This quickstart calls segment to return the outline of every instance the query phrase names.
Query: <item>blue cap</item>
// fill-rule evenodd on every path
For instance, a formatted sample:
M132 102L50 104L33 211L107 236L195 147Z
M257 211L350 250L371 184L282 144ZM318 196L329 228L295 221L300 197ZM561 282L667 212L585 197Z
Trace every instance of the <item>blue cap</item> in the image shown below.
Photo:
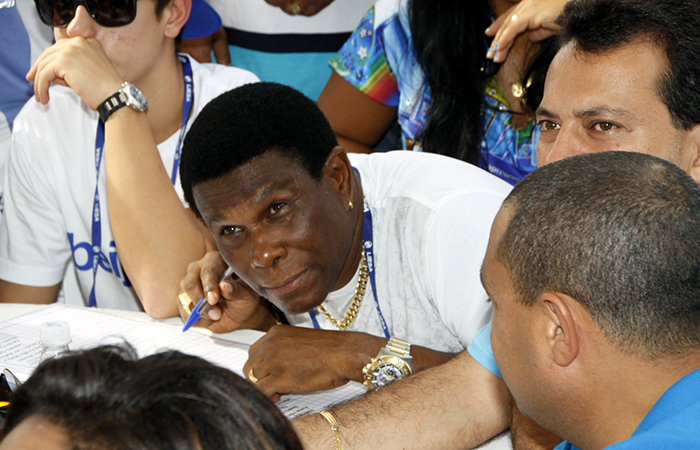
M187 22L183 28L181 37L184 39L192 39L204 37L211 35L217 31L222 25L222 20L216 11L204 0L192 0L191 11Z

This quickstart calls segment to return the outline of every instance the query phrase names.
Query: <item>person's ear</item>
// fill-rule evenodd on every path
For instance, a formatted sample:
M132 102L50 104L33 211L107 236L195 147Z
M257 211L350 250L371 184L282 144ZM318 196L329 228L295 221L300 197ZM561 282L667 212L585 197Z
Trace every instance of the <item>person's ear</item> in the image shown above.
M580 337L577 330L575 318L569 305L569 301L574 301L570 297L559 293L547 292L541 295L537 303L537 307L540 308L544 318L544 329L546 345L552 360L558 365L562 367L568 366L575 360L579 353Z
M161 20L164 20L164 33L167 38L175 39L177 37L189 18L191 7L191 0L171 0L164 9L162 15Z
M700 184L700 125L696 125L687 131L683 141L683 153L687 152L682 158L688 161L683 168L688 171L688 174L694 179L696 183Z
M333 190L338 192L345 203L345 210L352 210L356 205L353 204L354 194L356 188L353 175L353 169L347 155L346 151L340 146L336 146L330 151L323 168L323 179L326 184L330 186Z

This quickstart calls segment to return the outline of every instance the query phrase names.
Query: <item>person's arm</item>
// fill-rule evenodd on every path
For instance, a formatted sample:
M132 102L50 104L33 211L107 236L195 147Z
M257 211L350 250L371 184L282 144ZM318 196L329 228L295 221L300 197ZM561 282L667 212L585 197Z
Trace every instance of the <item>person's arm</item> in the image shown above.
M212 63L212 52L217 64L227 65L231 64L230 54L228 44L226 30L222 27L212 35L200 38L190 39L183 39L178 50L182 53L187 53L200 63Z
M381 23L377 23L373 6L364 17L349 39L331 60L332 74L317 101L318 106L325 114L338 138L340 145L350 152L371 152L371 148L377 144L397 118L399 97L398 86L385 54L383 38L377 31ZM373 88L381 92L380 96L373 98L371 92ZM358 52L365 55L358 60ZM375 61L384 61L380 65Z
M377 144L392 124L397 118L397 108L384 105L374 100L349 83L334 71L317 101L319 107L329 121L338 139L340 145L348 151L362 153L370 153L373 146Z
M213 239L208 231L181 202L174 189L156 147L146 115L127 107L116 111L105 123L105 165L110 222L121 261L147 313L155 319L177 315L176 302L180 280L185 276L187 267L190 262L200 259L213 244Z
M157 319L177 315L176 301L179 283L184 276L189 263L202 257L214 241L209 233L182 204L173 187L159 154L150 121L158 121L154 114L180 113L181 102L170 103L147 115L128 107L117 110L105 123L105 166L110 222L121 261L147 313ZM49 100L49 86L51 82L67 85L74 90L93 111L107 98L117 91L123 80L112 65L99 42L93 38L65 38L59 40L41 55L26 77L35 82L36 99L45 105Z
M331 389L352 381L360 382L364 380L363 369L387 342L386 338L376 336L360 332L321 330L291 326L275 326L249 349L249 358L242 370L245 375L251 371L258 380L256 386L274 401L278 401L280 395ZM437 351L424 347L411 345L411 350L413 374L443 363L453 358L454 354Z
M180 302L176 302L181 318L185 321L191 312L184 310L183 298L192 302L189 309L202 298L206 298L211 307L197 323L197 327L205 327L215 333L224 333L240 329L251 329L266 331L276 324L276 319L267 300L261 297L248 286L234 275L225 279L221 280L228 266L217 250L210 250L201 259L188 264L187 273L180 283Z
M344 384L351 380L361 382L363 378L362 370L387 342L386 338L359 332L321 330L289 326L275 326L275 318L266 299L261 298L240 280L231 278L218 282L227 266L217 251L206 253L204 258L189 265L187 275L182 281L180 287L192 300L205 297L213 307L206 318L197 323L215 332L226 332L243 328L270 330L250 348L248 360L242 370L245 375L251 370L259 381L257 386L273 400L278 399L281 394L327 390ZM414 373L445 362L455 355L414 345L410 348L413 359L412 369ZM183 319L188 314L183 311Z
M60 284L44 287L28 286L9 282L4 280L0 280L0 303L20 303L43 304L47 304L55 302L60 288Z
M68 264L72 245L79 245L65 227L62 212L53 187L55 161L52 157L56 149L45 131L53 121L40 114L40 106L31 100L17 117L5 169L3 205L3 216L0 222L0 303L19 303L46 304L55 302Z
M507 392L503 381L481 366L465 351L448 362L425 371L353 402L331 410L339 424L344 447L349 450L373 448L379 446L389 448L425 448L456 449L471 448L481 444L507 428L509 420ZM306 450L325 450L334 446L329 423L320 415L312 415L292 422Z
M511 423L510 425L513 450L551 450L564 440L551 432L545 429L521 412L517 406L512 396L510 396L511 410Z

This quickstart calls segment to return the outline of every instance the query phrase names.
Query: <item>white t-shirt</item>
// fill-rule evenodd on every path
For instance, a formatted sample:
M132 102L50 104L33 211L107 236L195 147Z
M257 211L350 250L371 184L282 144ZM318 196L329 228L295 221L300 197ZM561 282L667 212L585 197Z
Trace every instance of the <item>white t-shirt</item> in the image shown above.
M434 154L398 151L381 154L350 155L351 164L360 172L363 192L372 214L376 281L379 305L391 335L416 344L443 351L457 352L463 350L477 333L490 319L491 309L480 281L480 269L487 247L491 224L511 186L494 176L472 165L453 159ZM369 283L357 317L348 329L384 336L371 287ZM341 319L351 304L358 273L345 287L329 294L322 306L337 319ZM313 328L309 313L287 316L291 324ZM318 311L316 317L321 329L338 329Z
M0 184L1 184L10 144L12 127L15 116L24 104L34 93L32 87L25 77L31 66L45 49L50 46L53 40L52 28L41 23L34 2L20 1L13 6L4 8L0 13L0 65L0 128Z
M0 279L28 286L50 286L60 283L72 255L83 300L87 303L93 284L91 232L93 201L96 180L95 147L98 113L89 109L71 89L53 85L50 89L50 102L44 106L32 99L26 104L15 120L5 183L5 212L0 227ZM100 176L100 197L102 221L102 258L97 272L96 287L97 306L107 308L138 310L143 309L125 275L114 246L106 199L106 186L103 161ZM217 95L244 84L258 81L256 76L244 70L212 64L200 64L190 58L193 72L194 101L188 127L202 108ZM157 146L168 175L172 169L179 131ZM175 186L178 197L184 199L178 176Z

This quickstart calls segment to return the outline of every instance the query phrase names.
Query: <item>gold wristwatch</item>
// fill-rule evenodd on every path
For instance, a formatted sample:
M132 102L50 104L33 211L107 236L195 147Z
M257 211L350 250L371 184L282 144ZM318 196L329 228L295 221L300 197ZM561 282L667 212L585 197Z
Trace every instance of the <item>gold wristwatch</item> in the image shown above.
M412 373L412 358L410 354L411 345L406 341L391 337L388 342L387 345L380 350L376 358L372 358L370 362L363 368L364 380L364 384L371 390L377 390L387 385L406 377Z

